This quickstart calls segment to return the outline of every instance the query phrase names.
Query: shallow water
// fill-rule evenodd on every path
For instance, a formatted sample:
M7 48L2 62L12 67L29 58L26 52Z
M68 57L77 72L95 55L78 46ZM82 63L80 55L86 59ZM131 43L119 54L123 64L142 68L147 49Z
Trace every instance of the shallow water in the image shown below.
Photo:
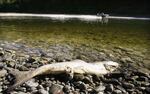
M82 45L87 45L93 48L94 48L98 49L102 47L107 48L117 47L120 46L126 48L137 50L143 52L147 52L149 48L150 44L150 30L150 21L134 20L111 20L106 24L102 24L101 22L97 21L92 22L75 20L76 19L72 20L63 21L47 19L0 19L0 40L3 41L7 41L24 43L33 46L43 47L47 47L50 44L61 44Z

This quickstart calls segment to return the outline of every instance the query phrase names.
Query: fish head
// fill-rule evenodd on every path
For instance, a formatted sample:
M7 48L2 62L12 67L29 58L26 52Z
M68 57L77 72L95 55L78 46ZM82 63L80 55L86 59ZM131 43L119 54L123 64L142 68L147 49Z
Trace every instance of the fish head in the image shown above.
M119 67L119 64L117 62L109 61L104 61L103 64L105 68L108 72L111 72L115 70Z

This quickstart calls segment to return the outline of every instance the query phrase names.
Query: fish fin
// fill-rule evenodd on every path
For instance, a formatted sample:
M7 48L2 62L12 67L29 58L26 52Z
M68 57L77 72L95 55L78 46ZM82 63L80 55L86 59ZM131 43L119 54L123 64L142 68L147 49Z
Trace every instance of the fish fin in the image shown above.
M14 84L7 89L7 92L9 92L13 90L14 89L28 80L32 78L30 75L31 75L31 71L20 71L16 69L8 68L10 69L8 69L10 74L12 74L15 78Z

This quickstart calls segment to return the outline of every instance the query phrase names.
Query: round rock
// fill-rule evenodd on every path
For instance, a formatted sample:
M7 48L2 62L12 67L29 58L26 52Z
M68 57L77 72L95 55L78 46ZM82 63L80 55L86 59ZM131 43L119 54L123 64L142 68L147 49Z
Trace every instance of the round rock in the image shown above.
M131 89L134 88L134 84L129 83L125 82L123 83L123 87L127 89Z
M108 84L106 87L106 91L112 92L114 90L114 86L112 84Z
M98 94L98 92L102 92L107 88L105 86L101 85L97 87L94 89Z
M122 94L122 91L117 89L113 91L112 94Z
M36 81L35 83L35 79L32 79L30 80L26 82L25 81L26 86L31 88L32 87L37 87L39 85Z
M61 91L63 94L62 88L64 87L61 85L55 84L51 84L53 85L50 87L49 93L52 94L61 94Z

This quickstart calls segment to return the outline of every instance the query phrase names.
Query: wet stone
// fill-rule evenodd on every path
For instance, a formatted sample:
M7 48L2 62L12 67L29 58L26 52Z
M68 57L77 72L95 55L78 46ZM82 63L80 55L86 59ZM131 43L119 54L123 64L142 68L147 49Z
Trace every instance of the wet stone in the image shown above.
M26 62L28 63L32 63L36 61L34 58L30 57L29 57Z
M108 79L107 81L107 79L103 82L108 83L115 85L121 85L121 84L117 79L111 78L113 79Z
M122 91L117 89L118 90L115 90L111 93L114 94L122 94Z
M15 62L8 62L7 65L8 67L12 67L12 69L15 65Z
M148 73L145 73L140 71L136 71L135 73L134 71L134 75L142 76L149 77L150 77Z
M84 75L76 74L78 75L74 75L74 79L77 80L83 80L84 79Z
M35 87L31 87L29 91L37 91L37 88Z
M6 75L7 73L7 71L3 69L1 70L0 71L0 77L2 77Z
M115 89L114 88L112 84L109 84L107 85L105 90L111 92Z
M126 89L126 91L130 94L135 91L133 90L135 89Z
M150 86L150 82L140 82L140 85L146 87Z
M123 73L118 73L120 72L116 73L118 72L114 73L113 73L105 75L106 78L115 78L124 77L126 75Z
M38 92L38 94L49 94L49 92L44 89L39 89Z
M0 56L3 56L4 54L4 52L0 52Z
M37 64L32 64L31 67L34 68L38 68L40 66Z
M55 84L51 84L53 85L50 87L49 93L52 94L59 94L60 92L64 92L62 91L63 87L62 85Z
M2 91L2 86L0 86L0 94Z
M101 92L105 90L107 88L105 86L101 85L99 86L97 86L94 90L97 92Z
M121 86L116 86L117 89L122 91L123 94L126 94L127 93L125 89Z
M39 85L36 81L35 83L35 79L32 79L30 80L26 82L25 81L26 86L32 88L33 87L37 87Z
M79 91L72 91L72 94L80 94Z
M83 82L88 83L93 83L93 81L91 77L92 76L86 76L85 78L84 76Z
M20 91L15 93L10 93L13 94L28 94L30 93L26 93L24 92Z
M26 88L25 87L21 87L16 90L23 92L26 92Z
M75 86L80 89L82 90L86 90L87 88L86 84L80 81L79 81L75 83Z
M146 87L145 91L148 93L150 93L150 87Z
M2 57L0 57L0 62L5 62L7 60Z
M45 88L41 85L38 85L37 88L38 89L42 89Z
M51 87L52 83L51 81L46 81L45 86L47 87Z
M69 85L65 85L63 89L64 92L69 92L71 88Z
M123 83L123 87L127 89L131 89L134 88L134 84L129 83L125 82Z
M99 92L96 94L104 94L104 92Z
M146 90L146 87L140 87L142 86L138 87L138 90L142 91Z
M21 71L28 71L29 69L28 68L24 66L20 66L19 69Z
M141 76L135 80L139 81L148 81L148 78L143 76Z
M81 90L86 90L87 88L87 87L85 83L81 83L79 87Z
M1 62L0 63L0 69L2 69L5 65Z
M121 62L125 63L130 62L128 63L133 63L134 61L129 57L123 57L125 58L121 58Z

